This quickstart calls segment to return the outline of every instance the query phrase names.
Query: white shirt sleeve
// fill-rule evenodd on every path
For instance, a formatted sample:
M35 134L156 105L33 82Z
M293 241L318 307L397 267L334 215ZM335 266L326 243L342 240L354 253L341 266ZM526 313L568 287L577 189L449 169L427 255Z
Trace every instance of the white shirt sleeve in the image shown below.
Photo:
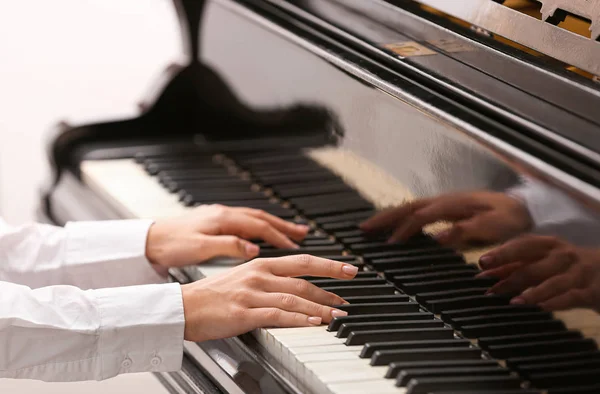
M577 245L592 247L600 246L600 214L587 209L579 204L565 193L557 189L536 180L524 178L522 184L509 190L509 194L523 201L527 207L534 224L534 232L544 235L555 235Z
M147 232L152 222L143 220L70 223L64 228L38 224L11 227L0 220L0 377L34 379L50 381L101 380L121 373L155 371L174 371L180 369L183 352L184 315L181 289L178 284L147 284L167 281L151 267L145 256Z
M153 221L147 220L127 220L68 223L64 228L34 223L12 228L0 219L0 280L25 285L34 288L52 285L71 285L86 289L123 286L165 282L166 278L159 275L145 257L147 233Z

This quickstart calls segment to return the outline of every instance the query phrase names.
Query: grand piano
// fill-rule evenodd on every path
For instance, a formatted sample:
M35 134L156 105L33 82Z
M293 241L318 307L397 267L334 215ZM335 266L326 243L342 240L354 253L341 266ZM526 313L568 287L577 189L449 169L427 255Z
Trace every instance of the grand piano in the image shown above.
M405 244L389 245L382 240L365 237L356 224L381 208L415 198L468 189L506 190L528 176L546 182L590 209L600 209L600 42L600 7L593 1L550 0L176 0L183 38L187 48L187 63L170 65L156 93L142 104L139 117L89 124L57 126L48 149L53 175L41 201L40 217L59 226L70 220L161 217L184 214L199 204L245 205L263 209L283 218L311 224L313 230L297 251L277 250L261 243L261 256L308 253L357 264L361 273L348 283L306 278L349 299L349 317L336 319L327 328L261 329L232 339L186 344L182 371L155 375L171 393L411 393L581 394L600 393L600 317L591 311L573 311L552 315L533 307L510 306L506 297L483 295L494 279L476 278L478 250L463 254L440 246L426 233ZM234 263L223 259L171 272L173 280L185 283L223 272Z

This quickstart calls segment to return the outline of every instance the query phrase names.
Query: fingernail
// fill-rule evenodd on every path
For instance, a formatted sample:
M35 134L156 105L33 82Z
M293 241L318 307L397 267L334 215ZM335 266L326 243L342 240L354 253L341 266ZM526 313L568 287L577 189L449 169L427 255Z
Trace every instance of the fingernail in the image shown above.
M477 278L483 278L487 277L487 273L486 272L482 272L478 274L474 277Z
M308 320L309 323L315 325L320 325L322 322L322 318L320 317L309 317Z
M450 234L450 230L445 230L441 232L434 235L434 239L441 243L444 243L446 240L447 242L448 237Z
M358 267L351 265L345 264L342 268L342 270L345 274L353 276L357 274L358 272Z
M488 290L485 294L485 296L492 296L496 294L492 291L492 290Z
M510 304L515 305L521 305L526 304L526 300L523 298L519 296L514 298L510 301Z
M333 309L331 313L332 317L338 317L347 316L348 314L347 312L335 309Z
M300 224L296 225L296 227L299 231L305 232L308 232L310 229L310 227L306 225Z
M254 256L258 255L260 250L259 246L258 246L254 244L248 243L245 247L246 254L249 256Z
M484 255L486 256L482 256L479 261L480 267L484 268L482 269L487 269L493 262L493 257L488 255Z
M299 249L300 247L300 246L294 243L291 243L291 249Z

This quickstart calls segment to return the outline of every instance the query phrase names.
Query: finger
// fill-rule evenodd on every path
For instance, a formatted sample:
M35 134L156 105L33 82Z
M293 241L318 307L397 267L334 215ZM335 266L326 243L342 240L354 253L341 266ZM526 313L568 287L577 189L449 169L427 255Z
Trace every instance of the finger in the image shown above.
M364 231L370 232L371 231L379 231L392 229L405 219L416 210L425 206L429 203L429 199L422 199L414 202L406 203L400 206L387 209L377 214L360 224L360 228Z
M407 216L402 224L396 228L390 240L392 242L403 241L418 233L425 226L440 221L458 221L472 216L475 209L469 197L462 195L446 195L438 198L423 207L414 210L413 213Z
M227 230L228 232L242 237L248 239L253 239L260 238L273 246L279 248L284 248L293 249L299 247L285 235L274 227L268 222L246 214L239 211L234 211L229 217Z
M552 248L558 245L558 241L554 237L527 235L510 241L499 247L487 253L481 257L479 262L481 267L486 270L518 261L526 263L539 260L545 257Z
M567 272L560 275L555 276L545 281L539 285L529 289L519 296L514 298L510 303L517 304L541 304L548 300L556 297L567 292L571 289L574 288L576 283L573 272Z
M234 208L237 210L246 214L267 222L276 229L287 236L295 240L300 241L304 239L311 228L308 226L287 221L258 209L246 208Z
M541 303L540 305L544 310L551 311L556 311L577 308L588 308L593 305L592 298L588 291L584 289L571 289L566 292Z
M500 279L504 279L508 278L511 274L524 265L519 262L509 264L493 269L484 271L475 276L478 277L491 277Z
M457 249L466 249L474 247L486 246L504 240L505 238L500 228L489 224L495 222L492 215L485 213L480 213L473 216L468 219L456 222L451 228L435 235L436 240L443 245L453 247Z
M300 313L309 316L321 317L323 323L329 323L333 317L342 316L346 316L347 312L334 308L316 303L288 293L258 293L248 300L248 306L252 308L276 308L284 311Z
M526 264L512 273L509 277L493 286L489 291L496 294L518 294L531 287L536 286L552 277L564 272L570 267L570 262L560 259L559 255L553 254L546 258L534 263Z
M310 316L299 313L285 311L275 308L255 308L249 310L248 315L250 320L254 323L254 327L259 328L275 327L286 328L300 327L317 326L322 323L322 318L315 316Z
M262 264L266 270L277 276L289 277L302 276L311 276L326 277L340 279L350 279L354 278L358 271L357 267L352 265L308 255L295 255L280 258L256 260L256 264Z
M216 257L223 256L241 258L246 260L254 258L259 254L260 248L256 245L248 241L239 238L235 236L209 236L203 235L198 252L197 258L199 262L205 261Z
M273 277L273 280L268 281L262 289L267 292L283 293L283 292L292 294L322 305L329 305L329 306L345 304L346 302L344 299L333 293L326 291L303 279L293 278Z

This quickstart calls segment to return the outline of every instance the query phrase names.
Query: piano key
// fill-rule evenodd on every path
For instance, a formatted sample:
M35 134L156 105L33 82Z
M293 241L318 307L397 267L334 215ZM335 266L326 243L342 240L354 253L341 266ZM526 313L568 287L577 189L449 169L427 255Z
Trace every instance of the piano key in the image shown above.
M362 253L364 259L370 262L376 259L397 258L402 258L411 256L452 255L462 257L453 250L447 248L443 248L433 245L419 245L421 246L409 247L404 247L400 249L396 249ZM437 266L444 265L433 261L428 264L422 264L412 267L398 267L397 269L405 268L428 267L436 265ZM460 259L457 261L443 264L453 264L465 263L464 259ZM339 238L339 234L344 233L350 233L347 231L342 232L334 232L334 235Z
M429 328L444 327L444 323L439 320L422 320L410 321L403 320L399 321L377 322L361 323L355 322L351 323L347 322L342 324L335 337L342 338L346 338L352 332L368 331L378 329L382 329L386 330L391 329L400 329L423 328Z
M487 390L483 392L480 390L475 391L473 390L469 390L447 391L444 390L440 391L434 391L428 394L545 394L538 390L516 389L510 390L493 390L489 391Z
M415 296L416 300L421 304L423 304L428 301L443 299L447 299L461 297L467 297L472 296L485 295L489 288L487 287L480 287L476 288L470 288L455 290L443 291L437 292L421 293L417 293Z
M600 351L594 350L595 351L573 352L551 355L518 357L505 360L508 367L519 372L521 367L534 364L554 362L566 362L588 360L595 361L600 359Z
M345 221L343 222L325 223L320 226L324 231L331 232L337 237L336 232L338 231L342 231L357 230L357 223L354 221ZM367 209L363 210L367 212ZM326 214L321 216L327 216Z
M548 390L547 394L596 394L600 393L600 384L596 384L585 386L581 386L576 383L572 386L567 388L563 388L553 389Z
M392 269L383 271L386 277L400 276L405 275L422 274L434 272L449 271L465 271L480 272L476 266L472 264L466 264L463 262L458 263L442 264L434 264L425 266L421 266L401 268Z
M352 203L348 204L338 203L338 204L326 206L321 206L303 207L299 209L308 217L312 218L316 218L322 216L328 216L338 214L356 212L371 211L373 208L370 203ZM322 227L326 229L327 223L320 227Z
M550 321L523 321L507 323L481 324L483 325L462 326L461 334L468 338L474 338L488 336L495 336L513 334L523 334L533 332L544 332L565 330L565 326L563 322L556 320Z
M455 271L444 271L424 273L408 275L394 275L391 280L395 283L405 283L420 282L434 280L454 279L459 278L471 278L475 276L476 272L467 270L459 270Z
M482 354L480 349L474 348L448 348L432 349L426 348L418 349L398 350L379 350L374 353L371 359L371 365L378 366L387 365L393 362L407 362L424 361L447 360L464 360L462 359L476 360L481 359Z
M359 356L362 358L371 358L376 351L383 350L400 350L418 348L416 349L431 348L439 349L446 348L464 348L468 347L472 344L469 340L461 339L450 339L448 340L415 341L376 342L367 343L363 346Z
M487 286L490 287L498 281L496 278L482 277L484 278L477 278L455 279L410 283L402 285L397 285L406 293L412 295L418 293L431 292L473 287L483 287Z
M363 345L368 342L383 341L389 342L394 341L430 340L439 339L450 339L454 337L453 330L446 328L429 328L425 329L419 329L413 330L409 329L405 330L376 330L351 333L346 340L346 345Z
M224 189L236 188L234 189L243 188L246 190L250 190L253 185L253 183L247 180L231 178L219 179L193 180L188 180L165 182L164 185L169 191L174 192L181 190L194 190L192 191L201 190Z
M353 190L342 182L327 182L329 183L314 185L316 184L304 184L276 185L272 185L271 188L275 193L284 199L309 196L331 194Z
M349 315L366 314L395 313L407 313L418 312L420 309L420 305L413 302L399 302L397 303L378 303L356 304L347 304L334 306L338 309L348 312Z
M580 386L592 385L599 384L600 377L598 369L586 368L575 371L566 371L538 374L530 374L529 379L535 387L545 389L565 387Z
M501 345L490 345L487 350L489 354L498 359L505 359L523 356L532 356L546 354L554 354L565 353L571 351L588 351L596 349L596 343L591 339L568 339L564 340L538 341L524 343Z
M326 259L343 262L348 263L354 265L361 265L364 264L360 261L359 261L357 257L352 255L329 254L324 255L320 254L319 257Z
M498 314L474 316L454 319L452 325L457 329L467 325L473 325L488 324L506 322L528 320L528 321L543 320L553 320L553 314L549 312L532 312L534 313L522 314Z
M340 328L343 323L377 322L405 320L431 320L434 318L434 314L418 312L420 313L394 313L374 314L352 315L337 317L332 319L327 329L329 331L335 332Z
M498 367L500 366L496 360L479 359L477 360L437 360L414 362L392 362L389 366L387 371L385 377L389 379L395 379L401 371L428 368L442 369L446 368L450 369L455 368L467 368L490 367Z
M345 297L344 299L351 304L381 303L407 302L410 300L408 296L404 295L396 294L395 295L381 296L373 296L351 297Z
M396 387L393 381L384 379L382 380L375 380L357 381L333 383L326 386L330 394L363 394L367 393L388 394L405 394Z
M334 234L338 239L346 237L351 237L364 236L365 233L361 230L357 228L356 229L350 230L336 231ZM354 223L354 227L356 227L356 223ZM348 221L344 223L347 223L352 221Z
M192 206L196 204L202 204L209 201L211 204L220 201L239 199L239 200L268 199L265 195L259 192L249 191L230 191L212 192L208 191L193 193L186 192L180 195L180 201L187 206Z
M322 289L336 294L341 297L360 296L387 295L391 295L395 294L395 286L388 284L384 285L366 286L353 286L345 287L347 286L337 287L327 287Z
M581 333L577 331L557 331L559 332L538 333L492 337L483 337L478 339L478 346L485 350L490 346L504 345L521 343L537 341L554 340L577 339L582 339L583 337Z
M454 319L464 317L476 316L488 314L496 314L505 313L509 314L522 313L533 313L542 311L538 306L528 305L508 305L504 306L482 307L451 310L441 312L441 319L452 324Z
M424 302L424 306L429 310L437 314L447 310L454 310L461 307L469 308L497 306L508 305L510 301L511 297L502 295L476 295L474 296L467 296L444 299L437 299Z
M332 245L328 246L321 246L301 247L297 249L284 249L262 250L260 252L260 257L263 258L279 257L284 256L300 254L308 254L317 256L324 255L328 255L338 253L343 251L344 247L341 245Z
M366 204L371 205L370 203L359 195L353 190L348 190L350 191L332 194L313 196L290 198L286 199L290 202L295 205L307 208L323 205L336 204L348 205L357 204ZM373 209L368 213L372 214L376 211Z
M482 377L474 376L467 377L445 378L426 378L412 379L408 384L406 394L426 394L438 391L461 390L480 390L479 392L483 393L494 390L511 389L516 389L520 388L521 384L520 380L513 376L486 376Z
M260 183L268 187L273 185L296 184L306 182L329 182L338 180L339 178L332 174L327 172L299 172L301 173L287 174L282 174L266 175L260 176Z
M432 378L457 377L472 376L506 376L510 374L509 370L495 366L483 366L483 367L453 368L443 368L439 369L435 368L406 370L399 373L397 377L396 385L399 387L406 387L408 383L411 379Z
M372 216L375 212L374 210L372 211L367 211L355 212L351 213L320 217L315 219L315 223L319 226L326 223L331 223L349 221L358 221L366 219Z
M328 287L351 286L379 285L388 283L385 279L376 277L378 278L358 278L349 280L329 279L325 279L315 280L311 282L318 287Z
M584 360L557 362L548 362L536 364L525 365L519 368L519 374L525 378L528 379L531 374L537 374L561 372L565 371L580 370L587 368L594 368L600 370L600 360Z
M426 255L398 257L382 259L370 259L369 264L379 271L383 271L398 268L422 266L425 266L433 264L440 264L462 262L464 261L462 256L446 254L436 255L432 255L426 254ZM356 253L362 253L362 251L353 246L349 249Z

